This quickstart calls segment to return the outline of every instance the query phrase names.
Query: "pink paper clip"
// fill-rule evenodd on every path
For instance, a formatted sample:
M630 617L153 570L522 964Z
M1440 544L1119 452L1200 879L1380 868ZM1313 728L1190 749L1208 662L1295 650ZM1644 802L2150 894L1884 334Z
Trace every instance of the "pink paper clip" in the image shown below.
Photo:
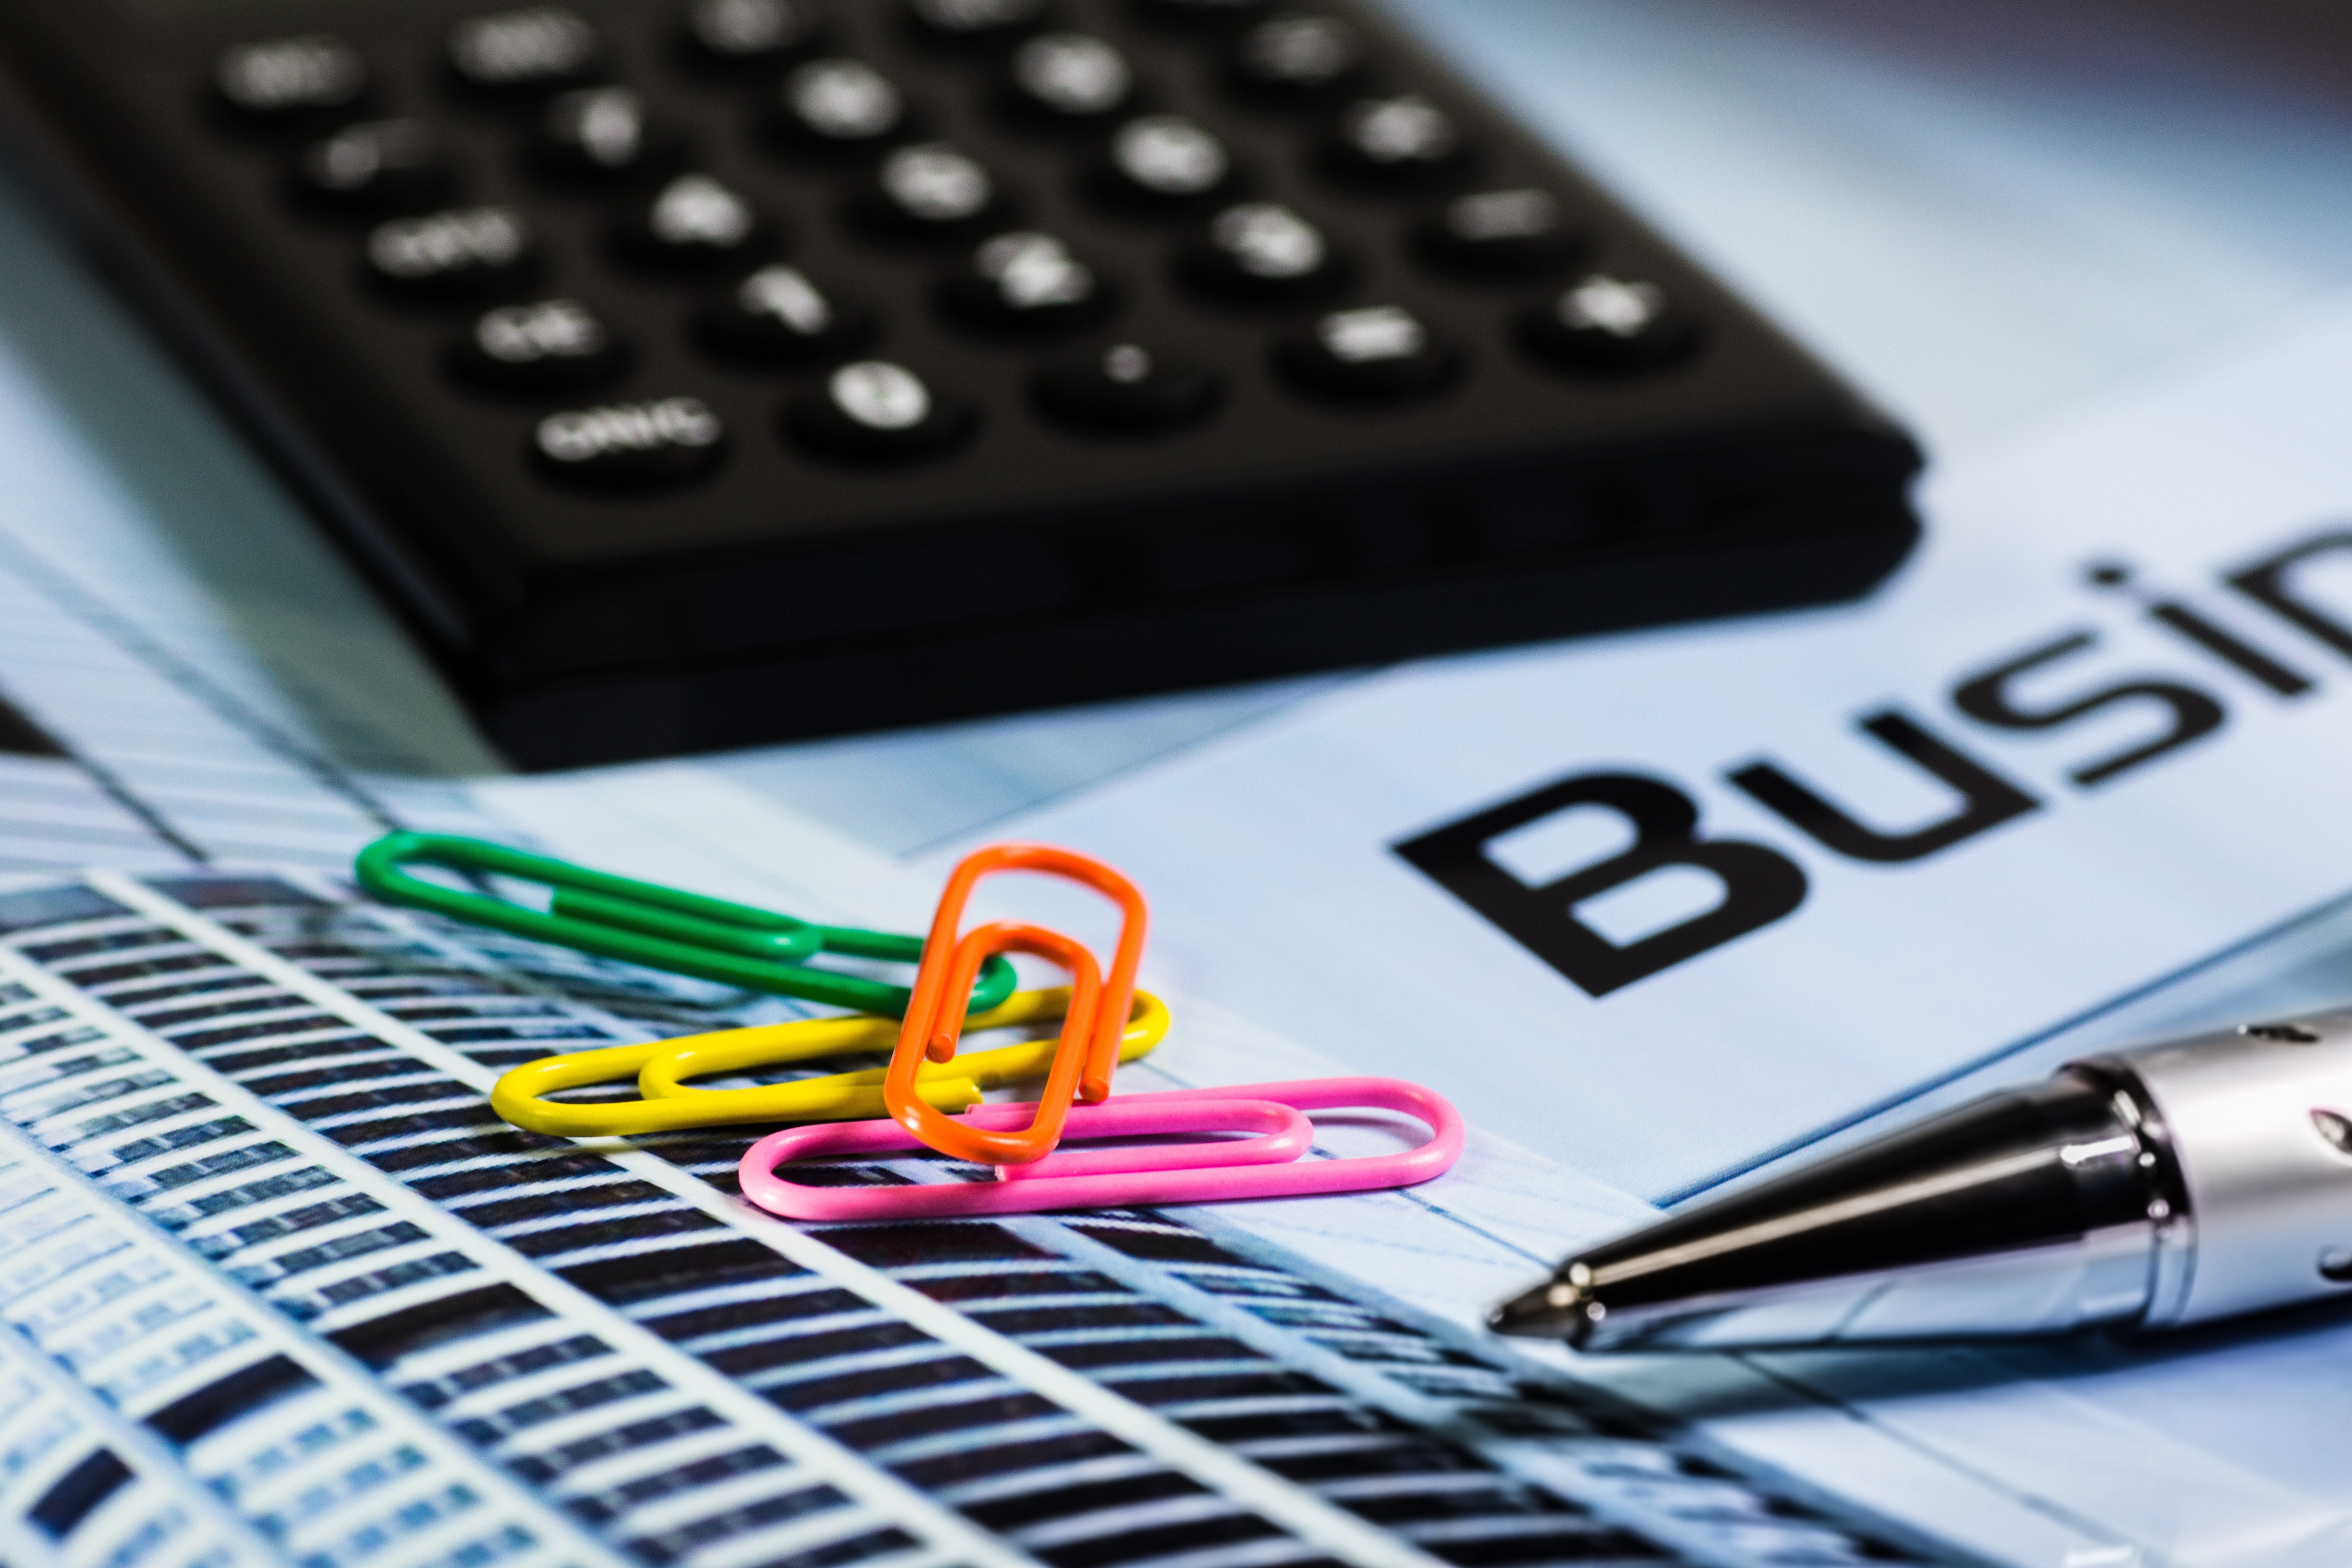
M1420 1086L1385 1078L1347 1077L1123 1096L1071 1109L1065 1137L1095 1138L1237 1132L1255 1135L1235 1140L1059 1152L1025 1166L1000 1166L995 1181L877 1187L811 1186L785 1180L778 1169L790 1163L827 1156L890 1153L919 1149L921 1142L891 1120L790 1128L761 1139L746 1152L738 1173L743 1195L769 1212L801 1220L878 1220L993 1215L1079 1208L1207 1203L1388 1189L1425 1183L1452 1167L1465 1146L1465 1123L1446 1100ZM1432 1137L1415 1148L1393 1154L1332 1160L1305 1159L1312 1136L1307 1110L1377 1108L1408 1114L1429 1127ZM978 1107L955 1120L983 1126L1022 1126L1034 1108L1004 1104Z

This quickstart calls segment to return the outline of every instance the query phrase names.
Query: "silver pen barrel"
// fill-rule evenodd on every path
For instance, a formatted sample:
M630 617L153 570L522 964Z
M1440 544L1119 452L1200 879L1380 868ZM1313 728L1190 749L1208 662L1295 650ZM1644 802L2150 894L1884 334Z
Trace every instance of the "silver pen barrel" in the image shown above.
M2228 1032L2075 1062L2043 1085L1981 1099L1891 1136L1677 1213L1568 1261L1550 1280L1497 1309L1492 1325L1502 1333L1563 1338L1582 1350L1732 1349L2049 1334L2084 1329L2164 1329L2352 1290L2352 1011Z

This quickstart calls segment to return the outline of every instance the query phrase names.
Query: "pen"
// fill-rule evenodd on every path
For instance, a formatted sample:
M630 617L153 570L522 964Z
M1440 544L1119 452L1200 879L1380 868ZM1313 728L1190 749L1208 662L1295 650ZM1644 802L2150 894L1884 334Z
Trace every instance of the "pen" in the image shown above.
M2352 1009L2077 1060L2042 1085L1992 1095L1864 1145L1671 1215L1564 1262L1550 1280L1496 1309L1491 1325L1504 1334L1559 1338L1584 1351L1759 1348L2060 1333L2081 1329L2163 1331L2352 1290Z

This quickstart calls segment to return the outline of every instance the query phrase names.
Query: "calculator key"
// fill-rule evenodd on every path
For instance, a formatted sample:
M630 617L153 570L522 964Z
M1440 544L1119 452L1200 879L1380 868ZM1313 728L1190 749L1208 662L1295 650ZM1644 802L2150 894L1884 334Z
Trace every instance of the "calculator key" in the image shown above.
M420 299L470 299L500 292L526 282L537 262L529 226L521 213L509 207L490 206L391 219L376 226L364 247L368 268L378 284L392 293Z
M1153 115L1128 121L1112 138L1108 153L1092 182L1097 194L1119 205L1175 209L1204 204L1227 193L1235 181L1235 166L1223 141L1191 119L1171 115Z
M697 56L714 64L751 67L776 63L814 44L822 33L824 17L814 0L694 0L686 12L686 36Z
M1402 184L1459 168L1465 158L1464 138L1454 118L1419 94L1360 100L1344 111L1328 155L1330 165L1341 174L1370 183Z
M1276 17L1257 25L1243 36L1235 58L1235 74L1243 88L1260 95L1297 100L1310 100L1350 83L1360 75L1365 62L1365 45L1359 30L1337 17L1293 15Z
M890 234L913 237L950 237L966 233L994 218L1003 207L1002 196L992 174L978 161L949 144L934 142L898 148L884 158L859 200L860 212L873 226Z
M614 183L646 175L674 164L683 152L684 140L677 129L651 110L641 93L628 88L604 87L566 92L551 100L542 115L536 149L539 167L560 179L583 183Z
M352 46L329 34L310 34L237 45L224 51L215 63L215 84L222 102L238 117L261 124L295 122L349 109L359 102L369 87L369 72L364 61Z
M853 58L830 58L809 63L793 70L784 82L773 124L784 140L804 146L853 152L879 147L907 127L909 108L900 89L871 66Z
M429 206L445 199L453 182L453 166L445 146L427 125L413 119L357 123L304 147L296 159L295 184L299 195L313 205L342 211L383 213Z
M1522 334L1528 346L1549 360L1572 368L1602 370L1635 369L1663 364L1685 356L1697 345L1697 322L1657 283L1594 272L1565 289L1523 319Z
M827 357L854 346L869 333L872 315L862 304L823 288L796 268L780 264L765 267L743 279L724 299L705 307L696 317L697 334L707 346L730 357L752 363L795 363Z
M1312 297L1335 286L1342 274L1339 261L1323 230L1291 208L1273 203L1246 203L1228 208L1212 221L1205 236L1186 258L1186 271L1196 286L1220 295L1245 300L1281 300Z
M687 480L708 471L719 459L725 439L724 423L701 400L687 395L560 412L539 421L530 442L544 471L567 482L608 489L641 488Z
M821 453L849 458L887 458L942 449L959 440L969 429L971 416L961 403L940 394L910 369L892 362L871 360L849 363L834 370L818 389L793 405L787 416L790 432L803 445Z
M1048 10L1047 0L908 0L908 12L922 31L940 39L958 41L982 41L1013 36L1043 21Z
M673 272L705 272L741 267L767 249L772 241L770 226L748 198L713 177L697 173L670 180L642 212L623 223L614 235L623 256L642 266Z
M1423 228L1419 237L1423 252L1436 262L1459 270L1498 275L1532 273L1564 264L1587 247L1588 237L1558 196L1538 188L1517 188L1478 192L1455 198Z
M1222 390L1216 375L1204 366L1130 342L1121 342L1062 360L1040 372L1034 387L1038 402L1049 414L1063 421L1096 429L1137 432L1171 427L1200 418L1213 406Z
M1386 303L1332 311L1280 347L1281 363L1293 380L1315 391L1349 398L1391 399L1434 391L1452 378L1459 358L1420 317L1403 307Z
M1040 232L1015 232L996 236L980 246L965 266L943 285L942 299L950 313L969 325L1003 331L1041 332L1066 330L1100 318L1113 304L1111 287L1097 269L1075 255L1061 238Z
M450 363L457 375L472 384L496 391L530 392L572 390L608 379L625 367L626 356L616 335L583 304L566 298L495 308L484 313L454 349Z
M1066 123L1086 122L1118 111L1129 102L1135 92L1134 76L1124 56L1109 42L1088 35L1057 32L1033 38L1017 49L1011 67L1014 105L1033 118Z
M597 69L600 51L599 34L586 19L566 6L540 6L481 16L459 22L450 35L448 49L451 65L461 80L478 90L500 94L550 90L583 82Z

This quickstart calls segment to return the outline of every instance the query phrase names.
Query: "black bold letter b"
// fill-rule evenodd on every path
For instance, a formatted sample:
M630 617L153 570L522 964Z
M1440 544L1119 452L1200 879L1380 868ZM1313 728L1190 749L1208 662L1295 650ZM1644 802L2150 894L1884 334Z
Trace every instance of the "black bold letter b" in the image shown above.
M1394 851L1593 997L1606 994L1776 921L1794 910L1805 896L1807 881L1799 866L1774 850L1747 841L1698 839L1696 806L1680 790L1653 778L1615 773L1572 777L1391 847ZM1636 843L1622 853L1540 886L1528 885L1486 854L1487 845L1509 832L1577 805L1601 805L1620 814L1635 830ZM1621 947L1576 919L1575 906L1661 867L1691 866L1714 873L1726 886L1725 900L1712 910Z

